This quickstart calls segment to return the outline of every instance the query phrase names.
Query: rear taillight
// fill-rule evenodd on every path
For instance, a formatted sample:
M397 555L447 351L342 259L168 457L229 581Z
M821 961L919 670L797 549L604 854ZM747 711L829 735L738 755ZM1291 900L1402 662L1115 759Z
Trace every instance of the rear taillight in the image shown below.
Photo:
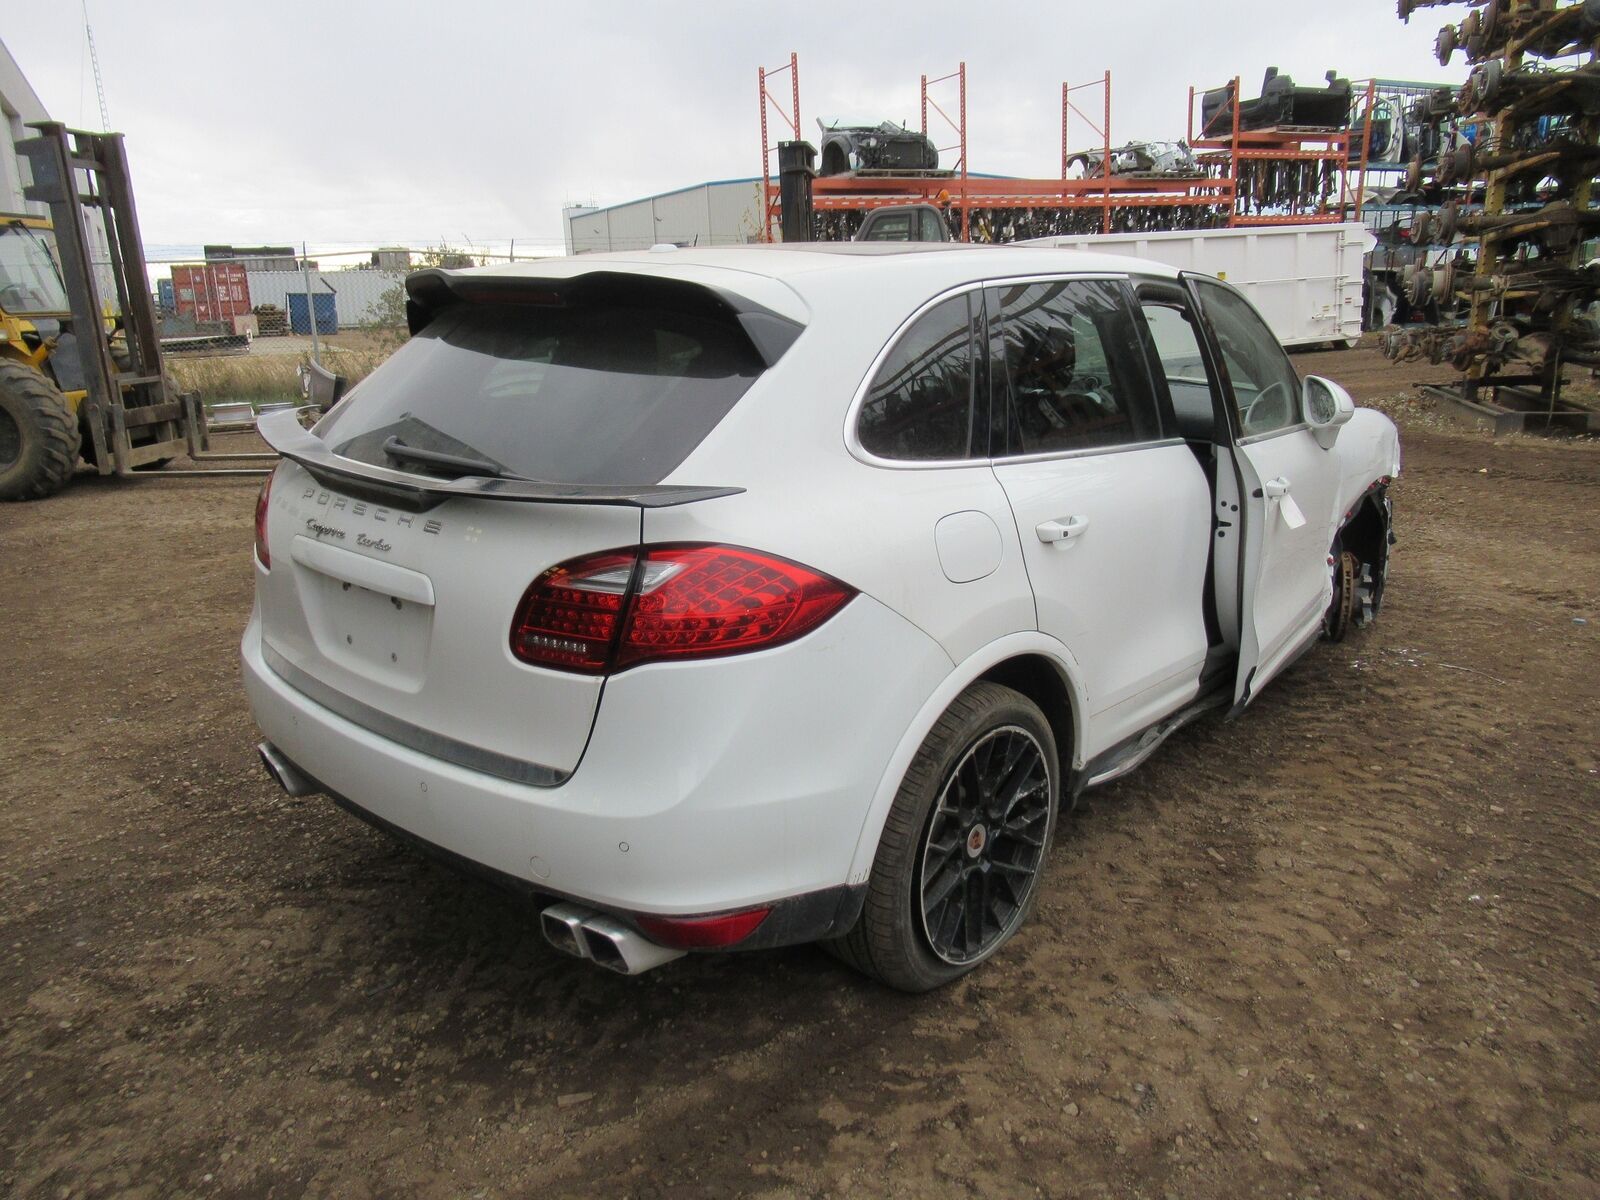
M521 661L587 674L605 673L638 555L632 552L614 552L587 557L549 568L527 589L512 626L511 649Z
M653 661L694 659L768 648L796 639L821 624L857 593L834 579L784 559L741 548L717 545L683 545L604 553L573 560L547 570L526 591L511 630L511 651L524 662L593 675Z
M753 933L770 913L770 908L758 908L735 913L696 917L674 917L637 915L635 919L641 931L658 944L683 950L725 948L743 942Z
M255 554L263 569L270 569L271 562L267 539L267 520L271 486L276 473L276 469L269 473L258 494L255 512Z

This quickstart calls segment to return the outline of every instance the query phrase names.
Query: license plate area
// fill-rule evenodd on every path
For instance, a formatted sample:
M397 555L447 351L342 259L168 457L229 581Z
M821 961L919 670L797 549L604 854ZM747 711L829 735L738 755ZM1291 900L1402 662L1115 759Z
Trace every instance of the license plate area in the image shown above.
M319 653L327 660L351 672L397 690L419 692L425 677L432 630L433 605L401 597L308 569L303 571L302 592L309 628Z

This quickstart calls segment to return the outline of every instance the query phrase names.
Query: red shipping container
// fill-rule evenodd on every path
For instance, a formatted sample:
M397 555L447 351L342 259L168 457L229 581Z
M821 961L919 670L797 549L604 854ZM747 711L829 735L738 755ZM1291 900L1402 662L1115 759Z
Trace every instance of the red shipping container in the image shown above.
M176 266L172 268L175 305L179 315L187 316L200 323L221 323L230 327L234 317L250 314L251 306L246 272L243 263L213 262L191 266Z

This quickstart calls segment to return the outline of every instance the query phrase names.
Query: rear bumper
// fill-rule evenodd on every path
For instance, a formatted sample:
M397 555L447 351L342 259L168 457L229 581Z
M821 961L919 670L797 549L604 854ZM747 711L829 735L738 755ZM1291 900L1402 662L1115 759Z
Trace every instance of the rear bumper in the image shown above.
M609 679L588 747L574 775L559 787L531 787L440 760L353 723L290 686L263 659L259 619L253 617L241 645L245 687L259 728L282 757L355 815L526 891L576 900L616 914L702 914L772 904L775 911L743 946L778 945L841 933L856 918L863 880L848 877L864 828L869 805L892 755L923 702L950 670L949 660L930 638L870 598L862 595L810 638L748 658L639 668Z
M769 915L755 931L732 949L753 950L820 940L845 933L854 924L864 903L867 884L843 885L775 901ZM508 875L419 837L332 790L305 773L268 742L263 744L280 767L287 766L315 792L320 792L356 818L447 865L511 891L528 896L571 900L582 899L535 886L527 879ZM634 926L633 913L618 912L614 914Z

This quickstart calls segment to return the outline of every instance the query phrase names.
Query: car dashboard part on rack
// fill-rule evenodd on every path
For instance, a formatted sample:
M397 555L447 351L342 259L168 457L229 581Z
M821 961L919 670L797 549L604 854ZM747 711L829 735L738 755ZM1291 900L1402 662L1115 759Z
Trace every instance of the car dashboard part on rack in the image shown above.
M1269 67L1265 73L1260 97L1239 103L1239 127L1247 131L1288 126L1311 129L1344 129L1349 125L1352 96L1351 82L1332 71L1326 72L1326 87L1296 87L1291 76L1279 74L1277 67ZM1202 104L1202 126L1206 136L1220 136L1233 125L1231 89L1224 87L1206 91Z

